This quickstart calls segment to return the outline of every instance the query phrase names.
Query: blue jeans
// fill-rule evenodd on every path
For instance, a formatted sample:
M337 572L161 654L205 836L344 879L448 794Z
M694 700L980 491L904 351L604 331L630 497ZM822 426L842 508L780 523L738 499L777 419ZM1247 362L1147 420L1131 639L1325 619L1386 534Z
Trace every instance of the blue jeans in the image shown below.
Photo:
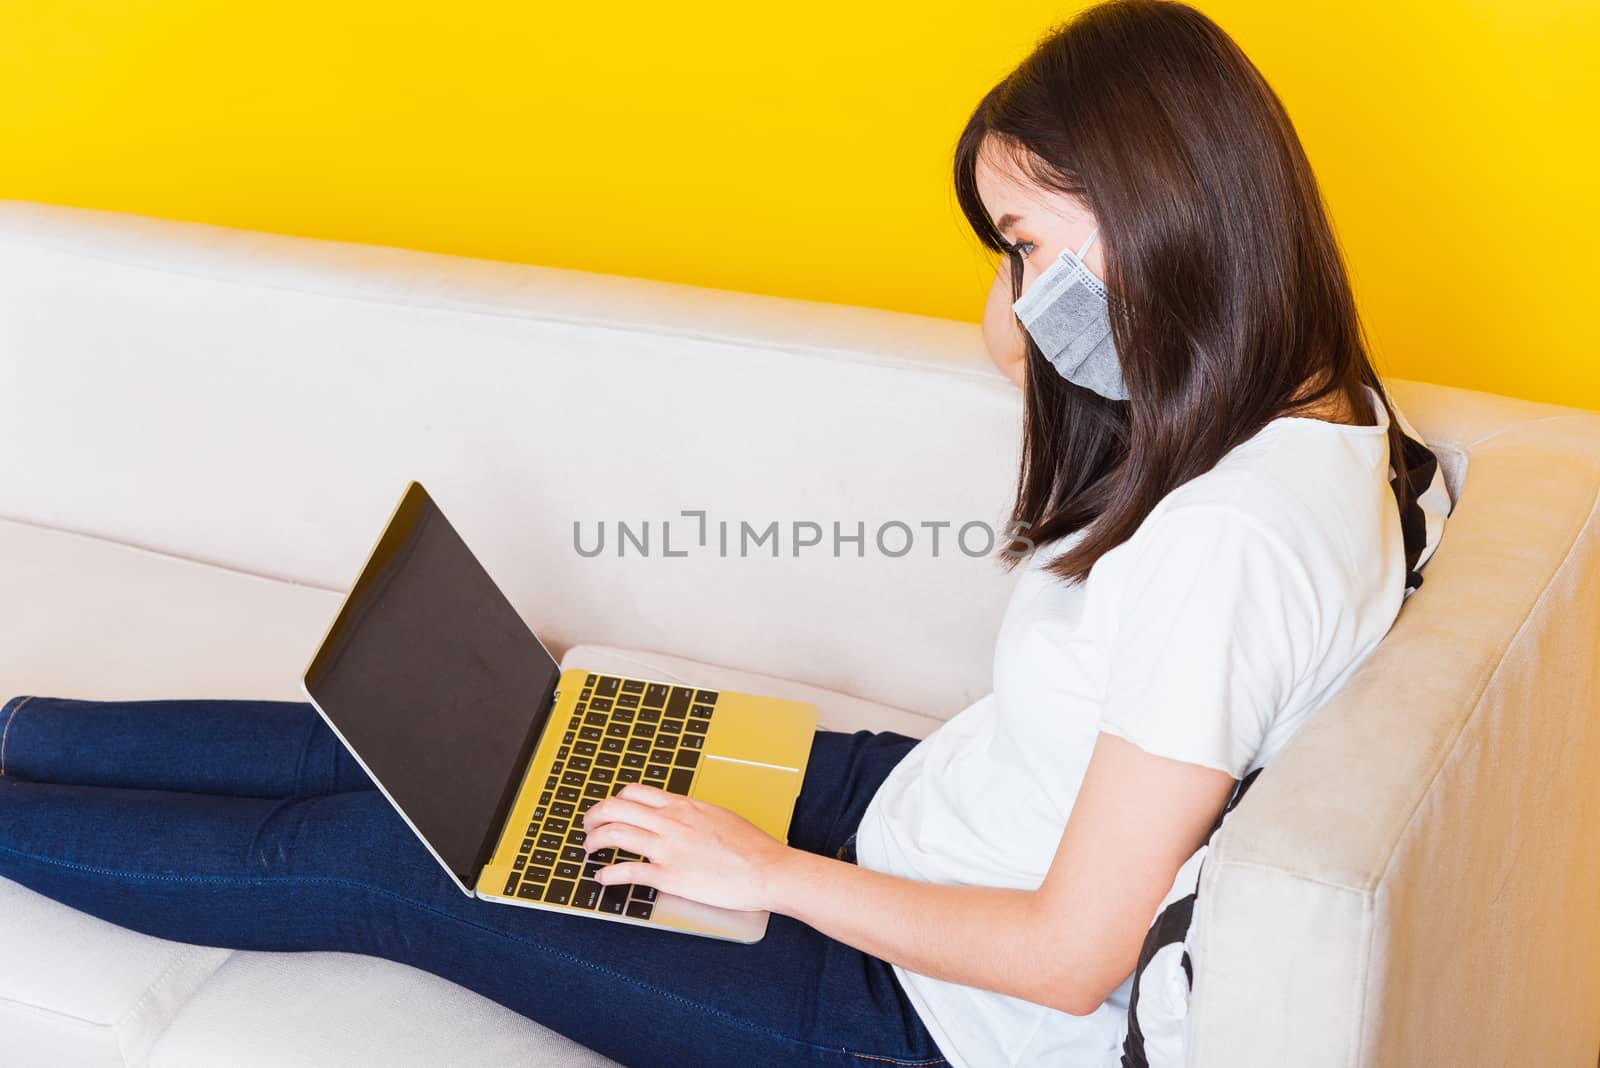
M464 896L307 703L233 700L85 701L21 695L0 706L0 875L89 914L165 939L247 950L338 950L379 956L417 966L478 992L626 1065L947 1065L887 963L776 913L762 942L747 945L482 901ZM788 838L793 847L853 861L853 833L873 792L917 740L894 732L817 732Z

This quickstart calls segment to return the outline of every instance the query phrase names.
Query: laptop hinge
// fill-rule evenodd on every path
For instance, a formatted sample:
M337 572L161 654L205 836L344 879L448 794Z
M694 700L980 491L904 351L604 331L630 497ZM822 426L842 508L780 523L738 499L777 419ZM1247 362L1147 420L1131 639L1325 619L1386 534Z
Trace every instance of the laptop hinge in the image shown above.
M545 728L551 722L559 693L558 689L560 674L558 670L539 704L543 711L542 715L535 717L523 742L512 772L504 786L493 816L489 824L493 831L486 839L474 864L473 880L488 864L504 832L506 823L510 816L533 755Z

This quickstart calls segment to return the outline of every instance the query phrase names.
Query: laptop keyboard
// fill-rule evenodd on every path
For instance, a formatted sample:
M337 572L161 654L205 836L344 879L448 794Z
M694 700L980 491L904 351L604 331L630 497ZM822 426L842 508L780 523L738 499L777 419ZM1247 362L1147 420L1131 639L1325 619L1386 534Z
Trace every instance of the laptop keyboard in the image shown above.
M616 793L630 782L643 782L677 794L688 795L718 694L714 691L589 674L578 700L571 728L566 730L504 890L507 896L640 919L651 918L657 889L639 884L601 885L592 877L599 868L615 861L649 861L635 853L611 847L586 857L581 817L597 802Z

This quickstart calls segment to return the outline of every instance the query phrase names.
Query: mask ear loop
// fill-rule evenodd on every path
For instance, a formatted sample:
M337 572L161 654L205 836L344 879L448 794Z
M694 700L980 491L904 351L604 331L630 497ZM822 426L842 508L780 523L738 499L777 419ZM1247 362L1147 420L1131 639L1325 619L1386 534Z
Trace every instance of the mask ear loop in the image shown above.
M1089 268L1083 257L1096 239L1099 229L1098 224L1091 232L1079 250L1075 255L1077 263L1077 276L1103 300L1106 296L1104 284Z
M1096 226L1075 255L1081 260L1084 255L1094 242L1098 234L1099 227Z

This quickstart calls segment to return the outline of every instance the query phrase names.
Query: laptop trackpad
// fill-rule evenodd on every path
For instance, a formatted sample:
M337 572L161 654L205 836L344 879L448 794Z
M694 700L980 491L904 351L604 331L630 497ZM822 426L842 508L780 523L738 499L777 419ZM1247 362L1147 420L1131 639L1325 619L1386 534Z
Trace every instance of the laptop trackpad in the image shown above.
M783 769L716 758L708 754L700 763L689 796L725 807L749 820L780 841L787 841L787 833L802 781L801 773L792 769Z

